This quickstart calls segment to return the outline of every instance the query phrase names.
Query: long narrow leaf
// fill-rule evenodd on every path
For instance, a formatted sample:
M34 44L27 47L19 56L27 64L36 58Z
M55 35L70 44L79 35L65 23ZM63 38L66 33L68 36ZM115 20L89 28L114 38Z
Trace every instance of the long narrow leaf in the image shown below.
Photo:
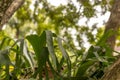
M57 61L54 49L53 42L53 38L52 40L53 35L51 31L46 31L46 35L47 41L46 39L47 42L48 50L52 58L53 64L54 62L55 67L57 67Z
M70 78L71 74L71 62L67 52L66 51L62 45L62 39L58 37L57 42L58 40L58 45L63 55L63 56L67 62L68 70L68 75Z
M34 62L32 56L31 56L29 51L28 50L27 43L26 45L25 41L23 41L23 56L25 56L25 57L28 61L32 68L32 70L34 66Z
M5 42L5 40L8 38L4 38L1 43L0 46L0 51L2 49L3 45Z
M58 37L57 41L58 39L58 45L62 53L64 58L67 60L69 60L69 57L67 53L62 45L62 39Z
M12 41L12 39L8 37L4 37L2 41L1 42L0 47L0 51L4 46L5 45L9 45L10 41Z
M63 47L62 44L62 39L58 37L58 45L63 55L63 56L67 61L69 58L69 57L67 53Z

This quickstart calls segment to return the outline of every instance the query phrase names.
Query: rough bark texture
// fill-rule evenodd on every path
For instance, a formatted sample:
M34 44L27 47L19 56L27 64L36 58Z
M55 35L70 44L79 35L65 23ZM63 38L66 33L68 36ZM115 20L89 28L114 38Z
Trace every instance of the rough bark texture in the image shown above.
M120 57L115 63L111 65L111 66L104 76L103 76L101 80L120 80Z
M112 49L114 49L116 38L117 32L119 28L120 26L120 0L115 0L114 4L112 8L110 17L106 26L106 30L104 31L110 31L108 30L113 29L114 33L115 31L116 33L111 36L107 39L107 43L109 44ZM101 80L120 80L120 58L115 62L113 63L105 74L102 78Z
M2 16L4 16L5 12L9 7L13 1L14 0L0 0L0 23L2 20Z
M113 30L115 33L107 39L107 43L109 44L112 49L114 49L116 38L117 32L120 25L120 0L115 0L114 3L113 8L112 6L111 14L106 26L105 33L110 30Z
M24 2L24 0L0 0L0 30L2 30L3 25L8 22L8 21L14 13Z

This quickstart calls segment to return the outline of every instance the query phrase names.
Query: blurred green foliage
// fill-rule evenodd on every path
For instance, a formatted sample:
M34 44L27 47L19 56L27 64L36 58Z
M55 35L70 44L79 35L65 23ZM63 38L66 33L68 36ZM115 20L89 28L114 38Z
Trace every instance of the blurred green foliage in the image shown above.
M87 26L87 24L91 18L96 17L98 13L102 13L100 14L103 15L110 10L109 4L110 5L112 5L112 0L108 4L106 0L92 0L94 1L88 0L77 0L76 2L78 3L79 7L75 7L77 6L72 2L74 1L68 0L68 1L67 5L62 5L62 4L58 6L51 5L47 0L26 0L23 6L17 11L16 12L10 20L4 27L4 28L0 33L0 79L7 80L27 79L34 80L41 80L42 78L46 78L46 80L53 79L58 80L62 80L66 79L71 80L71 79L76 80L86 80L90 79L95 80L101 78L104 73L105 68L109 66L116 58L110 55L112 51L105 43L105 41L107 37L111 32L108 33L103 35L104 31L104 28L96 25L98 24L93 24L91 28L88 24ZM87 18L86 25L81 25L84 23L79 23L79 19L80 20L84 18ZM85 37L90 47L85 47L85 43L84 38ZM101 7L101 12L100 12L96 9L97 5ZM97 31L97 33L93 35L93 31Z

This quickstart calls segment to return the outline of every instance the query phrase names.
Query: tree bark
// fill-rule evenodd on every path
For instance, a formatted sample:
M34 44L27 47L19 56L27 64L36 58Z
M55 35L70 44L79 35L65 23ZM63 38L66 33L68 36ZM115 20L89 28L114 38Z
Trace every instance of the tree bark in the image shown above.
M109 69L104 75L101 80L120 80L120 58L115 62L113 62L115 63L111 65Z
M1 0L0 3L0 30L2 30L3 25L8 22L8 21L17 9L21 7L20 6L24 3L24 0Z
M114 49L115 45L116 38L118 30L120 26L120 0L115 0L114 3L114 4L112 8L110 17L106 25L105 33L109 31L110 30L114 31L113 32L113 34L108 38L106 42L107 42L111 49Z
M114 3L113 7L112 8L110 17L106 26L105 33L110 30L113 30L114 34L112 35L108 38L106 43L108 43L108 44L112 50L113 48L114 50L116 38L118 30L120 26L120 0L115 0ZM118 60L112 64L108 70L103 76L101 80L120 80L120 58L118 58Z

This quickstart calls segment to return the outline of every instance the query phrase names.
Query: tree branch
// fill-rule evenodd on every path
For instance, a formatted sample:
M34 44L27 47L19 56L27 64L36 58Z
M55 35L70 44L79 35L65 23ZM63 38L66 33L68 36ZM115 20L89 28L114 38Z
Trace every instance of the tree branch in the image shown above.
M8 22L8 21L18 8L22 7L21 6L24 2L24 0L15 0L11 2L13 3L9 4L10 3L7 4L6 2L7 6L8 4L10 5L9 6L4 13L1 20L0 25L0 30L2 30L3 25Z

